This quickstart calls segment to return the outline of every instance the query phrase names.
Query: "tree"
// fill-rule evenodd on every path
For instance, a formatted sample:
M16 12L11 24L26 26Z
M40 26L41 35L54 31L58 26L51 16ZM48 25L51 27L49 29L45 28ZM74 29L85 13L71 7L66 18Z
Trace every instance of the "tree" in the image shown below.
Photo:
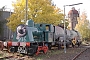
M63 14L62 14L60 9L53 4L51 0L28 0L28 16L27 14L29 20L30 19L34 20L35 23L48 23L56 25L60 23L60 20L64 19L63 18ZM20 21L25 19L25 0L17 0L17 2L12 4L14 7L14 12L8 19L9 21L7 25L14 31L17 25L23 23Z
M89 39L90 37L90 29L89 24L90 24L88 19L87 21L87 16L85 12L83 12L81 16L78 20L78 24L76 26L76 30L78 30L81 34L83 39Z

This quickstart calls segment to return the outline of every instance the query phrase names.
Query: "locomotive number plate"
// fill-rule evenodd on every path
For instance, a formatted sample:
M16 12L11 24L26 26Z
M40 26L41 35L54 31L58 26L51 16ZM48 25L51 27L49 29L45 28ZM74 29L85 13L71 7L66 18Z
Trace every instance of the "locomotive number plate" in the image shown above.
M18 52L21 53L26 53L26 48L24 47L18 47Z

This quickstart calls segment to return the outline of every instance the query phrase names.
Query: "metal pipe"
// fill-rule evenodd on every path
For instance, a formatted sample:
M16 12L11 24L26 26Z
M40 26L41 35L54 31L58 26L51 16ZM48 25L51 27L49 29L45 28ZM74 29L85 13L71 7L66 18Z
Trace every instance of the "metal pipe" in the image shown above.
M82 4L84 3L77 3L77 4L65 5L66 6L72 6Z
M65 4L64 6L64 51L66 54L66 36L65 31L66 29L65 26L66 28L65 23Z

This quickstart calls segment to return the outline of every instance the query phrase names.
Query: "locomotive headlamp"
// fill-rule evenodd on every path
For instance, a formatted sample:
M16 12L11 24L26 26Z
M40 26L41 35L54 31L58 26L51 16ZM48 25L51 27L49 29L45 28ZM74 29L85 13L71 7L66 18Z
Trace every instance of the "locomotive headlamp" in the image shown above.
M9 42L4 42L3 45L4 47L8 47L9 45L9 47L15 45L15 43L14 45L12 41L7 41Z
M7 46L7 42L3 42L3 44L6 48Z

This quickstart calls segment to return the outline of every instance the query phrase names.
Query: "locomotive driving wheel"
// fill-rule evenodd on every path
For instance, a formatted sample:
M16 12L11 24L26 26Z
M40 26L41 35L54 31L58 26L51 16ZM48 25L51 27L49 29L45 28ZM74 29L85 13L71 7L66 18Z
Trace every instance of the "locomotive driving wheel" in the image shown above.
M31 56L32 55L34 54L34 49L32 48L28 48L27 51L27 55Z
M27 55L32 56L30 55L34 55L37 51L38 46L36 45L34 45L28 48L27 49Z
M61 47L61 45L59 41L58 46L58 51Z

